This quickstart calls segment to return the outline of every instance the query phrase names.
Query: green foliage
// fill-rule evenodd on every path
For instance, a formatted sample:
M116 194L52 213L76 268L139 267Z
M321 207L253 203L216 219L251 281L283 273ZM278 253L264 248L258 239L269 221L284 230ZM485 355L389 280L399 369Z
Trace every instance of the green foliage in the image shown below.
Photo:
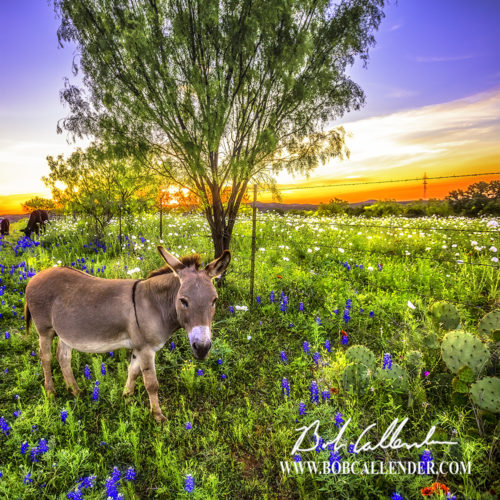
M56 204L53 200L40 197L37 196L26 201L22 204L22 208L24 212L30 212L39 209L50 211L54 210L56 208Z
M363 365L359 365L353 364L347 366L344 371L342 377L343 387L346 391L350 392L351 391L358 394L364 394L369 385L372 376L369 369Z
M421 351L415 350L411 350L406 356L406 362L409 368L416 373L418 373L421 369L423 365L423 355Z
M452 304L442 301L443 302L438 302L432 305L430 311L434 321L436 324L447 330L452 330L458 328L460 321L460 317L457 308Z
M360 345L354 345L349 348L346 352L346 356L347 360L356 364L360 364L370 370L374 370L376 361L375 356L372 351L364 346Z
M467 332L457 330L448 333L443 339L441 346L442 356L448 368L454 373L458 373L460 369L466 366L470 367L476 374L481 371L489 360L490 355L487 348L478 338Z
M334 6L327 2L265 0L256 5L243 0L197 0L193 2L140 2L132 4L115 0L96 0L85 2L54 0L55 10L62 20L58 33L60 43L75 43L79 54L77 69L84 74L85 91L67 83L61 94L72 114L62 122L69 134L96 136L135 152L138 157L152 155L154 159L150 166L166 178L189 188L201 199L212 233L216 254L228 246L236 215L250 179L274 185L274 174L281 170L306 173L328 159L345 155L344 129L330 128L332 120L364 104L364 93L348 76L348 69L358 57L365 62L383 15L383 0L341 1ZM227 186L230 192L224 211L222 192Z
M474 402L476 404L482 409L495 413L500 413L500 378L494 377L486 377L471 385L470 389L471 395Z
M330 200L327 204L321 203L316 211L319 216L324 216L342 214L347 212L349 207L349 202L345 201L338 198L335 198Z
M404 209L402 205L394 200L387 200L383 201L378 201L370 205L364 206L364 213L368 216L374 217L378 217L390 215L399 215L403 213Z
M481 334L489 336L496 341L500 341L500 310L492 311L484 316L479 323L478 329Z
M400 365L396 363L392 363L391 369L387 369L379 368L377 371L377 378L384 383L388 384L390 388L396 392L405 393L408 389L408 383L407 381L408 377L406 372Z
M448 195L447 199L455 212L464 215L471 216L475 216L483 214L500 215L500 181L495 180L488 183L484 181L478 182L471 185L464 191L460 189L452 191Z

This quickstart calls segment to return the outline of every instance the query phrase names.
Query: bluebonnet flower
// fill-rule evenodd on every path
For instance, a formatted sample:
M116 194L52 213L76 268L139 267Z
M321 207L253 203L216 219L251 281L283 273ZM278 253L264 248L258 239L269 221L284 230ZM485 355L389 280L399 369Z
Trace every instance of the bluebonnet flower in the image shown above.
M433 457L431 453L431 451L426 449L422 454L420 457L419 467L420 471L421 471L427 474L430 474L429 470L433 461Z
M111 473L111 477L115 482L115 483L119 481L121 477L121 474L118 468L118 467L114 466Z
M189 430L192 429L192 425L190 421L189 420L186 424L185 428L187 429L185 430Z
M352 307L352 299L348 298L346 301L346 308L349 309Z
M391 496L391 500L404 500L404 498L401 494L397 492L393 492Z
M67 494L67 498L70 500L83 500L83 493L80 491L72 491Z
M62 423L65 423L67 419L68 415L68 411L67 410L63 410L60 412L60 416Z
M185 483L184 487L185 491L189 493L193 491L195 486L194 485L194 479L191 474L187 474L186 478L185 479Z
M317 315L316 320L317 324L320 325L322 324L321 321L320 317L318 316Z
M80 478L80 484L78 487L78 491L80 491L83 489L92 489L94 485L96 477L97 476L93 475L89 476Z
M337 473L340 469L340 467L341 455L337 452L333 451L330 454L329 459L331 471L332 473L334 469L334 466Z
M257 305L258 303L260 306L261 302L261 298L262 297L258 296L256 298Z
M286 351L281 351L280 354L281 361L285 364L287 363L287 356L285 352Z
M3 473L4 472L0 471L0 480L3 476Z
M339 313L339 309L336 309L333 311L335 315L338 315Z
M275 295L274 291L271 291L270 296L270 302L273 303L275 302Z
M85 365L84 372L84 377L88 380L92 379L91 378L91 371L88 365Z
M101 373L103 376L106 375L106 367L104 362L102 362L101 365Z
M305 354L309 354L309 343L306 341L304 341L303 346L303 350Z
M4 417L0 417L0 429L3 434L7 436L8 436L11 429Z
M36 432L38 429L37 430L37 425L35 424L33 425L32 426L32 432Z
M381 271L382 271L383 267L381 263L379 263L378 266L378 270Z
M372 318L374 318L375 315L374 311L370 311L369 316Z
M21 411L19 410L17 410L13 412L13 415L17 418L21 415Z
M325 400L329 400L330 398L330 394L329 390L324 390L326 391L322 391L322 398Z
M346 324L351 320L350 314L349 313L349 309L346 308L344 311L343 315L343 319Z
M118 492L116 484L118 482L111 478L106 480L105 484L106 490L106 498L109 499L109 498L114 499L112 500L118 499Z
M324 349L328 352L332 351L331 350L331 345L329 340L327 339L324 344Z
M5 339L10 339L11 336L9 332L6 331L5 334Z
M318 403L319 401L319 393L317 383L314 381L311 382L310 391L310 399L312 403Z
M285 378L283 378L281 384L282 388L282 392L283 396L289 396L290 392L289 384L287 379Z
M320 358L320 356L319 352L315 352L313 356L313 359L316 365L318 365Z
M224 380L228 377L227 376L226 374L221 374L220 378L222 379L220 380Z
M173 351L175 348L175 343L172 341L170 344L170 351Z
M390 353L385 353L383 357L383 369L393 370L392 369L392 359Z
M349 338L347 332L346 333L343 329L341 332L342 333L342 337L341 341L342 345L347 345L349 341Z
M316 443L316 439L315 436L314 436L316 444L316 449L315 449L317 453L321 453L319 452L324 451L324 446L323 448L324 442L323 438L321 438L320 436Z
M93 390L92 399L95 401L99 401L99 388L100 382L97 380L95 383L95 385Z
M282 312L286 312L287 308L287 304L284 302L283 301L280 305L280 311Z
M107 354L111 357L114 357L114 353L115 352L111 351Z
M129 467L127 470L125 477L126 480L129 481L134 481L136 478L136 472L134 468L133 467Z
M29 473L25 475L23 481L25 485L27 485L33 482L33 479L31 477L31 473Z
M229 311L232 315L234 312L234 308L233 306L229 306Z
M21 444L20 452L21 454L25 454L29 447L29 443L30 442L26 441L25 442Z
M334 415L335 425L339 428L341 428L344 423L344 421L342 413L338 412Z
M197 371L197 375L199 376L203 376L204 373L202 369L198 369Z
M306 406L304 402L301 402L299 405L299 414L300 416L304 416L306 413Z
M304 311L304 306L303 302L299 302L299 311Z
M223 361L220 357L217 361L218 366L219 365L222 365L223 363Z
M300 455L299 454L295 454L293 457L293 460L296 462L300 462L302 459Z
M355 451L355 444L350 444L348 448L348 452L352 454L356 455L359 453Z

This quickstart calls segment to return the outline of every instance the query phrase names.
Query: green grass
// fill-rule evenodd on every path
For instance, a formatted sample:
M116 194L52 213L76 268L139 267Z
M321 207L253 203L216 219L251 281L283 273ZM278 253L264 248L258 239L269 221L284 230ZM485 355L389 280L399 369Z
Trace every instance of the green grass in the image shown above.
M485 433L481 436L472 403L457 400L451 389L452 375L441 359L439 344L430 342L429 334L445 335L432 321L427 309L436 299L456 303L464 329L477 335L477 321L499 301L499 274L492 245L498 245L498 233L488 232L487 220L425 218L412 220L394 217L379 219L285 217L259 214L255 289L263 304L249 303L251 220L244 214L236 225L232 248L233 255L213 326L213 349L208 361L194 363L184 330L177 332L156 357L162 411L169 421L159 427L150 416L147 394L140 378L135 395L125 401L121 395L126 378L129 353L121 349L112 356L73 352L72 366L84 395L75 400L66 390L57 361L52 362L57 395L53 401L45 397L35 329L25 338L23 315L23 294L27 281L19 275L19 263L36 271L55 265L77 265L105 278L139 278L163 264L155 248L158 243L158 220L151 216L140 217L124 225L126 237L120 249L117 224L112 224L104 240L106 250L95 248L84 221L61 220L52 223L38 246L15 250L23 221L13 225L13 232L0 246L2 296L0 336L0 413L12 428L8 436L0 433L0 498L65 498L83 476L97 475L93 489L84 491L84 498L106 498L104 484L115 465L123 473L130 467L137 469L136 481L120 481L118 489L127 498L389 498L394 490L409 498L421 498L420 490L437 480L465 498L481 498L491 487L499 491L498 432L496 416L478 412ZM394 419L410 418L401 438L409 444L423 439L432 425L437 426L435 441L458 440L459 445L430 447L435 461L471 461L472 473L441 476L409 475L283 475L279 461L291 461L290 453L299 433L294 429L321 420L320 435L329 440L338 432L333 420L338 411L351 421L344 439L354 441L363 429L375 421L378 425L371 437L374 442ZM402 393L375 378L364 395L345 391L342 382L346 347L360 343L373 350L379 368L386 352L408 373L408 388ZM197 250L207 263L213 257L207 224L200 216L171 217L164 221L163 245L180 256ZM424 448L410 450L379 450L358 454L356 461L418 460ZM423 352L423 370L412 370L405 357L412 349ZM50 449L32 463L29 452L44 437ZM303 453L302 460L328 461L329 451ZM320 404L310 403L309 386L314 379L320 388ZM193 493L184 492L185 475L192 474L196 483ZM347 299L352 299L351 318L346 327L343 313ZM280 383L285 376L290 384L290 397L283 397ZM91 400L95 379L100 381L100 402ZM289 298L288 311L280 311L281 291ZM248 305L249 311L229 312L229 306ZM349 334L349 346L341 345L342 328ZM488 338L482 338L495 357L498 350ZM493 360L485 370L492 375L499 371ZM299 402L306 402L307 414L299 417ZM91 368L92 381L83 376L85 364ZM303 341L310 343L310 356L302 352ZM60 410L68 410L67 423L61 423ZM24 441L31 446L24 456L19 452ZM321 400L322 390L330 390L330 400ZM355 460L343 448L342 461ZM22 484L25 474L31 473L32 484ZM326 338L332 343L331 353L323 349ZM281 363L280 351L287 353L288 363ZM317 366L311 357L316 351L321 355ZM269 302L270 291L275 293L276 303ZM106 375L100 374L101 362L106 365Z

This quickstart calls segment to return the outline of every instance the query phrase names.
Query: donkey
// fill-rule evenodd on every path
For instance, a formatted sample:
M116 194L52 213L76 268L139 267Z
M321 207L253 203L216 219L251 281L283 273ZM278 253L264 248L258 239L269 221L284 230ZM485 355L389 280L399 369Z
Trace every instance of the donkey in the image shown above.
M0 225L0 233L2 236L5 235L9 235L10 222L9 219L5 218L1 220Z
M38 236L40 228L45 232L45 224L48 223L48 214L46 210L38 209L33 211L30 215L30 217L26 228L21 230L29 238L34 231Z
M27 333L32 318L39 336L40 351L45 381L45 389L48 395L55 395L51 369L51 348L54 335L59 336L57 356L67 388L76 396L80 391L71 367L72 349L92 353L100 353L122 348L133 349L123 396L132 395L137 377L142 373L150 402L150 409L157 423L167 420L161 412L158 396L158 384L155 367L155 353L161 349L174 332L181 328L186 330L194 357L200 360L206 359L211 347L211 324L214 316L217 293L211 279L223 274L230 262L232 256L228 250L201 270L200 257L196 254L178 259L159 246L158 250L166 264L161 269L151 272L146 280L116 279L98 278L69 267L56 267L45 269L31 279L26 288L25 318Z

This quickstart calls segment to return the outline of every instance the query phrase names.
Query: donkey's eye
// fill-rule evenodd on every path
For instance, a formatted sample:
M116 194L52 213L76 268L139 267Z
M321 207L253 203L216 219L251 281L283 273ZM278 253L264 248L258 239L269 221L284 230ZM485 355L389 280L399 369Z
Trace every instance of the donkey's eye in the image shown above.
M212 307L215 307L217 300L217 298L214 298L212 303Z
M186 308L188 307L188 303L186 299L182 298L180 298L180 301L182 305Z

